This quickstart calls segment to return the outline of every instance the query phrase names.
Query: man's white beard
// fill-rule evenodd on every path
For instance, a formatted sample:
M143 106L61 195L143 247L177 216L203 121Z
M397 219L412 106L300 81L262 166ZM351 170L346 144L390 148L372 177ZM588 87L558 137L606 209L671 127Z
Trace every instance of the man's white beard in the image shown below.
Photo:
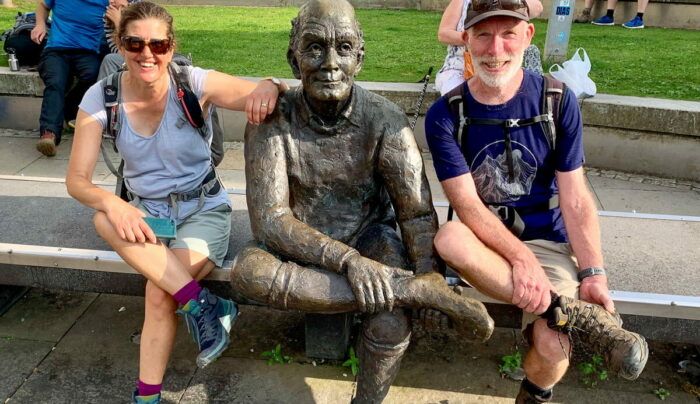
M472 54L472 62L477 76L486 86L494 88L500 88L505 86L516 74L522 65L524 56L524 52L517 52L506 56L509 61L507 70L500 73L490 73L483 68L482 63L498 62L495 60L487 56L483 57L474 57Z

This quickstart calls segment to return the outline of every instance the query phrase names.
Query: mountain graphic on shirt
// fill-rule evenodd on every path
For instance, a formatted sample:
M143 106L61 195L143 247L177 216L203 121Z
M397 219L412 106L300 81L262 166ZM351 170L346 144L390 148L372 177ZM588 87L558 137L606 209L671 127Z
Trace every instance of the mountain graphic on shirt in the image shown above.
M508 182L508 168L505 151L501 154L494 158L487 154L478 167L471 172L474 180L479 194L486 203L506 203L516 201L522 196L529 194L536 174L536 168L524 161L521 150L515 149L512 152L513 156L514 174L514 182Z

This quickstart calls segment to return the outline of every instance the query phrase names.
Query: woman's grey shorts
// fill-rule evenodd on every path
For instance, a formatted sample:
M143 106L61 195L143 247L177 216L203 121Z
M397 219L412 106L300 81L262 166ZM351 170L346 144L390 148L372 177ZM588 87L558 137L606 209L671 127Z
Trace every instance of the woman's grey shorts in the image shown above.
M220 267L223 263L225 257L229 246L229 238L231 230L231 214L232 210L229 205L224 203L211 210L196 213L177 226L177 238L173 240L163 240L164 244L171 249L183 248L197 252L205 256L215 264ZM137 203L134 205L150 217L152 217L141 203Z

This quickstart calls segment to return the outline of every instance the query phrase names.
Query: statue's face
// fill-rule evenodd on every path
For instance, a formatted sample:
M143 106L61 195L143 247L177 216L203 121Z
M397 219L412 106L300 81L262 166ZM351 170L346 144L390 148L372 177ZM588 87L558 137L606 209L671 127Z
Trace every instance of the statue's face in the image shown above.
M319 17L309 17L304 21L301 31L301 39L298 43L296 57L304 89L309 98L319 101L340 101L349 97L354 78L359 71L360 65L359 53L360 49L360 41L352 18L342 15L328 15Z

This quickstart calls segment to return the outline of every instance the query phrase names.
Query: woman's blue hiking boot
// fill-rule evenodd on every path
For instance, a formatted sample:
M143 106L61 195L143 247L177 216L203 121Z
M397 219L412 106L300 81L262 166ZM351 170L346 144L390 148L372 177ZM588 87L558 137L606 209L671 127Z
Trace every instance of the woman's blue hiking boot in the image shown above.
M198 367L203 368L218 358L227 349L230 340L229 333L238 313L237 306L233 301L221 298L212 294L206 289L202 289L197 300L191 300L176 312L184 315L188 330L199 347L200 353L196 360Z
M160 404L160 402L161 394L155 394L147 396L138 396L137 394L138 390L135 390L132 394L132 400L133 404Z

